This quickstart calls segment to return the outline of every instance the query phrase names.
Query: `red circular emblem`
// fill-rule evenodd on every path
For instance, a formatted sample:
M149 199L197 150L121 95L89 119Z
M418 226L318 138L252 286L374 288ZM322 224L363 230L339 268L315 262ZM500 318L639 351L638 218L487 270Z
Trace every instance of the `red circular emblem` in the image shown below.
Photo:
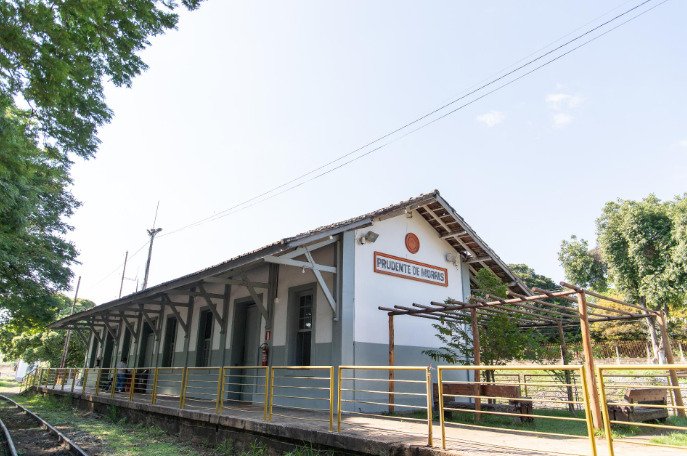
M407 249L410 253L414 254L418 252L420 247L420 242L418 236L413 233L407 233L405 237L405 245Z

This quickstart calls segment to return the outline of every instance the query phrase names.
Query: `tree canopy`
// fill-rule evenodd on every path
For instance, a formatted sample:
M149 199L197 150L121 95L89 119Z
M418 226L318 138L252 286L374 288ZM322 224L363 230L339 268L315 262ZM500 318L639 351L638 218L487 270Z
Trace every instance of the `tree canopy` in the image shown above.
M20 359L30 363L41 361L47 362L53 367L59 366L65 339L64 333L51 330L47 328L47 324L36 324L30 327L23 324L15 318L0 325L0 349L6 360L15 361ZM51 296L44 311L51 313L48 322L55 321L70 314L73 300L63 295L59 294ZM82 365L87 348L86 344L77 336L73 335L70 339L70 344L66 366L75 366ZM74 307L76 312L94 307L93 301L79 299Z
M66 221L79 205L70 192L70 168L73 158L91 158L99 145L97 129L110 120L112 113L105 102L103 85L130 86L134 77L146 69L146 65L138 54L150 44L149 39L177 26L179 4L173 0L109 0L87 1L5 0L0 3L0 312L7 325L12 321L30 328L50 319L53 294L68 287L77 255L76 247L64 237L71 228ZM202 0L181 0L187 9L197 8Z
M562 242L559 258L567 279L577 285L588 287L636 302L655 310L668 310L674 317L670 327L672 333L678 335L685 333L684 315L687 308L687 194L663 202L652 194L641 200L617 200L606 204L596 222L597 234L595 247L591 249L588 241L573 236ZM609 340L640 338L641 331L636 323L622 322L608 322L595 329L597 338ZM655 354L658 356L658 342L653 321L646 321Z
M645 302L652 309L663 309L671 306L684 307L687 290L687 194L669 201L662 201L651 195L640 201L622 200L606 203L597 222L597 247L590 250L588 242L573 236L570 241L563 241L559 255L567 279L579 285L600 289L611 286L632 301Z

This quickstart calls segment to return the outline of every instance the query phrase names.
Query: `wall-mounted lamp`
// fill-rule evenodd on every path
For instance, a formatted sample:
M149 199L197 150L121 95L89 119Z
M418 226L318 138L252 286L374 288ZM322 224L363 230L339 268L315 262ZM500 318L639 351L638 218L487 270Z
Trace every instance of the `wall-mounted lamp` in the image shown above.
M360 244L373 243L378 239L379 235L379 234L372 231L369 231L359 238L359 242Z

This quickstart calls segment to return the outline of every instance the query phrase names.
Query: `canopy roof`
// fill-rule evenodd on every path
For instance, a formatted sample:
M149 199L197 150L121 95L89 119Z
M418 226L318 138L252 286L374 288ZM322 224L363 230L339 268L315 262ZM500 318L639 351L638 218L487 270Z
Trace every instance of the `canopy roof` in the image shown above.
M97 306L62 319L50 325L54 328L74 328L80 323L90 327L96 324L102 325L107 318L103 316L109 313L115 315L128 309L138 312L137 306L168 298L167 294L173 291L188 290L204 283L219 279L225 279L263 264L265 257L282 255L300 247L314 244L347 231L371 226L373 222L416 211L435 229L439 236L447 241L461 256L468 265L472 278L482 268L489 268L506 284L513 293L531 294L529 290L498 256L476 233L454 209L440 196L439 190L431 192L349 219L328 225L280 240L256 250L240 255L218 264Z
M386 311L391 315L408 315L437 320L464 320L471 317L471 310L477 310L477 316L482 318L497 315L505 315L516 320L521 327L537 328L567 326L576 326L580 324L580 316L577 295L582 293L615 303L614 307L598 303L586 302L589 323L619 320L635 320L648 317L655 317L659 313L644 308L640 306L561 282L563 290L552 291L535 288L527 295L509 291L510 298L505 299L489 295L487 299L473 298L467 303L450 299L443 303L433 301L429 305L413 303L411 307L397 305L393 308L379 307L380 310ZM569 305L562 304L560 300L569 301Z

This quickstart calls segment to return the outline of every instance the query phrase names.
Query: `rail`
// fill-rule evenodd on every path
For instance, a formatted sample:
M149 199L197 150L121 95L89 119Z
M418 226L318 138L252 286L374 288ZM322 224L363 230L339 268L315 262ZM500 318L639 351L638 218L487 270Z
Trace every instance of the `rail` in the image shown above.
M407 366L400 367L384 366L339 366L337 377L338 390L337 395L337 431L340 433L344 415L354 415L406 421L427 422L427 438L429 447L433 445L431 374L429 367ZM348 405L359 410L344 409ZM384 409L388 409L388 414L383 414ZM420 418L417 414L424 414L424 418ZM383 391L386 385L388 390Z
M304 421L328 422L330 432L333 431L334 379L334 366L273 366L270 371L268 418L271 422L273 415ZM320 414L326 414L327 418L321 418ZM277 414L274 412L275 404L278 410Z
M374 424L360 419L386 420L386 429L396 421L408 423L408 434L426 435L429 445L433 442L432 420L437 420L441 430L441 447L459 430L461 439L465 438L464 429L477 426L484 429L549 436L575 437L589 440L594 455L596 450L590 407L591 394L583 365L482 366L439 366L434 377L432 368L421 366L245 366L101 368L40 368L27 375L22 383L23 390L34 386L81 395L101 396L173 408L197 410L214 415L237 410L269 422L275 417L321 423L331 431L351 430L361 423ZM687 365L613 365L597 366L598 399L603 413L602 425L611 456L615 442L684 448L687 435L687 409L681 399L687 392ZM661 394L659 403L643 401L634 397L650 392ZM480 377L475 381L474 371L480 371Z
M615 454L614 441L620 442L672 448L686 448L671 443L673 439L687 440L687 419L685 415L686 409L682 398L687 391L687 381L680 382L681 372L687 372L687 364L675 365L637 365L627 366L609 365L597 366L596 373L598 381L605 433L610 456Z
M504 426L498 419L515 419L523 423L536 423L536 421L565 422L569 428L575 422L581 427L578 437L588 438L593 455L597 454L590 409L590 402L585 376L584 366L563 365L559 366L493 366L476 365L472 366L438 366L436 399L438 403L442 448L446 450L446 427L475 426L482 428L504 431L504 427L509 427L511 432L513 426ZM579 378L582 385L582 400L553 399L545 396L536 398L525 396L522 392L523 383L518 376L517 381L493 383L469 377L474 372L482 372L491 377L499 371L539 374L543 371L566 373ZM571 437L570 433L526 429L520 432L549 436L562 436ZM552 410L570 405L577 405L583 407L583 412L562 409L553 414ZM559 388L573 388L576 383L557 383ZM547 410L537 410L544 405L548 406ZM544 382L537 382L548 387L552 386Z

